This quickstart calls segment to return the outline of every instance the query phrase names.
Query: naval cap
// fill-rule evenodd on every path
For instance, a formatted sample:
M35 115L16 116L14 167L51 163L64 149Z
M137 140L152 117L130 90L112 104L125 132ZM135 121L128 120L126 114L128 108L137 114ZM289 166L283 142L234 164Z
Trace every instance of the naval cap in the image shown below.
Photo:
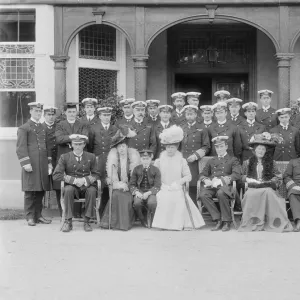
M97 108L97 111L100 113L107 114L111 114L113 109L112 107L101 107Z
M245 111L250 110L257 110L258 106L257 103L253 102L249 102L244 104L243 103L242 107Z
M144 101L136 101L132 103L131 106L133 108L145 108L147 105L148 104Z
M162 111L166 111L171 112L173 109L174 108L170 105L165 105L167 104L163 105L160 105L158 108L160 112Z
M203 111L212 111L213 110L213 106L211 105L204 105L200 106L200 109Z
M120 104L120 105L124 106L131 105L134 101L135 103L135 99L133 98L125 98L127 99L123 99L119 102Z
M52 106L44 106L44 114L45 112L56 113L57 109L56 107Z
M175 92L177 93L173 93L171 96L171 97L173 100L180 99L185 100L186 94L187 93L179 92Z
M72 134L70 137L70 138L72 142L72 143L79 144L86 142L88 139L89 138L85 135L76 134Z
M81 103L82 103L83 106L90 104L95 106L96 105L98 104L98 100L95 98L84 98Z
M35 108L34 107L41 109L43 109L44 104L40 102L31 102L27 104L29 105L28 106L31 108Z
M278 116L286 114L291 112L291 108L280 108L282 109L278 109L276 112Z
M273 91L266 89L262 90L259 90L258 93L261 98L263 95L269 95L267 96L271 97L273 93Z
M223 143L227 141L229 138L228 136L216 136L218 137L214 137L212 140L212 142L215 144L213 145L218 145Z
M215 112L218 111L225 110L226 112L227 107L227 103L222 101L223 102L218 102L213 105L212 108Z

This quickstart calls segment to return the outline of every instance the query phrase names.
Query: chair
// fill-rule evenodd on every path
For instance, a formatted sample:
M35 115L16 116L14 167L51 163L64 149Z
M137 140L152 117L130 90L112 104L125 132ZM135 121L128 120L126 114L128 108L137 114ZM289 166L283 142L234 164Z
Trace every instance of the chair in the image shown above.
M234 211L234 208L236 200L237 194L236 185L236 181L233 181L232 187L233 195L233 196L230 207L232 219L235 229L237 229L237 225L235 219L235 215L237 215L241 216L242 214L242 212L238 212ZM202 214L203 205L201 202L200 198L199 198L201 190L201 183L199 179L197 182L197 202L200 213ZM201 173L204 168L209 160L214 157L204 156L198 163L199 169L199 173ZM215 202L219 202L218 198L213 198L214 203Z
M101 181L99 180L97 180L97 190L96 205L95 209L96 213L96 222L95 222L99 227L100 225L100 215L99 210L101 203ZM64 196L64 192L65 182L63 181L61 181L61 199L60 199L62 210L62 219L61 217L62 223L64 223L65 219L65 213ZM85 198L81 198L79 199L74 199L74 203L85 203ZM73 220L78 221L82 221L82 219L78 218L73 218Z

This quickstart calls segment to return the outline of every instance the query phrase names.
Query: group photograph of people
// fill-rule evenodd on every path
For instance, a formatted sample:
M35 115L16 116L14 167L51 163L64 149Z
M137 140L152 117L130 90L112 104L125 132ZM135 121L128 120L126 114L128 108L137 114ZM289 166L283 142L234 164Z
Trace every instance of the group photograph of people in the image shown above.
M133 98L121 99L117 105L122 114L115 114L116 107L110 106L95 98L85 98L79 103L65 103L62 114L58 115L59 109L53 106L47 106L40 102L28 103L31 118L18 128L16 148L16 153L20 163L26 220L29 226L46 224L54 226L43 214L43 200L47 192L54 191L61 220L60 231L72 232L74 219L80 219L86 232L100 228L127 231L136 225L155 230L192 230L204 228L208 219L214 223L212 230L226 232L234 228L240 232L262 231L277 232L300 232L300 114L294 114L291 108L281 108L277 110L271 107L272 91L266 89L258 91L258 101L244 103L243 99L232 97L228 91L222 90L215 92L216 102L212 105L201 105L201 92L176 92L170 96L172 105L163 104L157 99L142 101Z

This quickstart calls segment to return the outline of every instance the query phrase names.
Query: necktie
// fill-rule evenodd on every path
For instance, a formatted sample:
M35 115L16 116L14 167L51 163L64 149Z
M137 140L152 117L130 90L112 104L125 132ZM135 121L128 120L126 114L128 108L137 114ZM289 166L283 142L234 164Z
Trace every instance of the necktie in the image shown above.
M219 127L223 127L224 125L223 124L219 124Z
M75 156L75 157L78 162L79 164L81 160L81 157L76 155Z
M263 112L268 112L268 109L263 109Z
M248 126L251 127L255 124L252 123L248 123Z

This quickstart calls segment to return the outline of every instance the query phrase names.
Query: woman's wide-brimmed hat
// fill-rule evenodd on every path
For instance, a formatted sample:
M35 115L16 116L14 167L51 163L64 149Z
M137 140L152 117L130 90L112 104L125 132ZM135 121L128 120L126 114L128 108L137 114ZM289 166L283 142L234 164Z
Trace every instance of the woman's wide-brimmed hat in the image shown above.
M112 148L122 143L127 143L127 140L132 137L136 136L136 132L129 126L126 124L121 124L123 125L119 125L119 129L116 133L112 138L112 142L110 147Z
M283 142L283 138L278 134L274 133L271 134L267 132L265 132L261 134L254 134L251 138L249 142L249 146L252 147L253 147L256 145L263 145L267 146L274 147L278 144L280 144Z
M174 125L164 130L163 131L159 136L162 144L167 145L176 144L180 143L183 139L183 131L181 127Z

